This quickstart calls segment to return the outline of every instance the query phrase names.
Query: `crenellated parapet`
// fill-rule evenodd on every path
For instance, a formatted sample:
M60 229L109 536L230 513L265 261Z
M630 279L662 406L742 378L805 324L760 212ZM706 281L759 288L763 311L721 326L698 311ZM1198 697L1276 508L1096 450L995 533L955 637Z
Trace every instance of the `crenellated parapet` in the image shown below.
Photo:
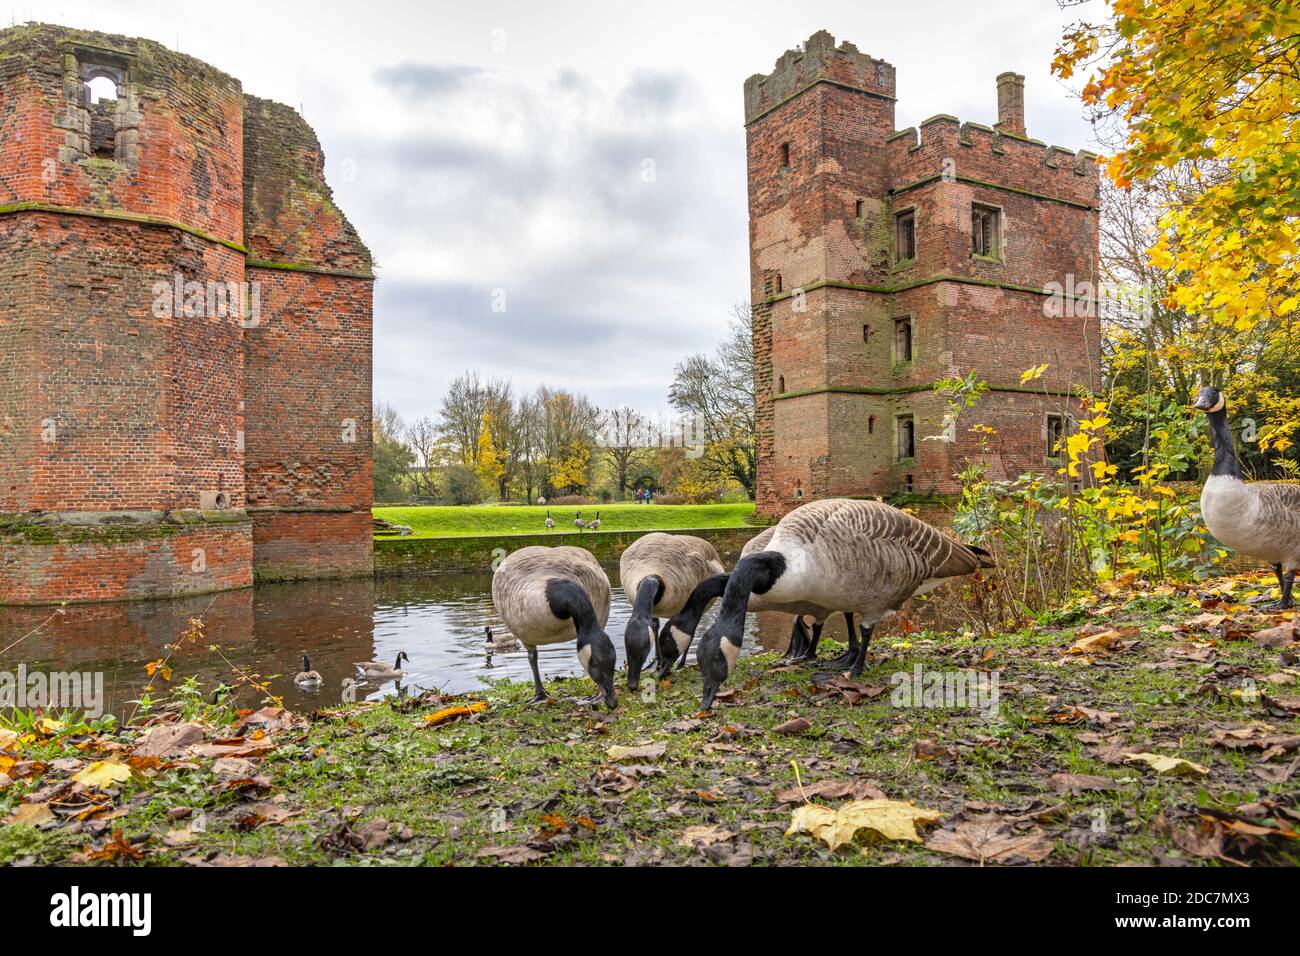
M753 122L771 110L814 85L823 82L844 87L891 100L895 98L895 70L891 64L860 52L854 44L844 41L837 46L834 37L827 31L818 31L797 49L788 50L777 60L771 73L754 75L745 81L744 92L746 125Z

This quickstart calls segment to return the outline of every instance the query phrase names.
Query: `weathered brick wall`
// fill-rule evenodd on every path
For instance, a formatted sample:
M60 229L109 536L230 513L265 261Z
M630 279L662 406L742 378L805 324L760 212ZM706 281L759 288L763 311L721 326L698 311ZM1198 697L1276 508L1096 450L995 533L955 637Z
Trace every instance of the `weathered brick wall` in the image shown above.
M248 481L249 507L254 510L254 571L260 581L371 573L372 505L371 395L372 307L371 257L349 222L334 205L323 174L324 157L314 133L294 110L249 96L246 118L246 232L251 253L249 274L261 287L262 320L245 332ZM292 269L262 267L259 262L295 264Z
M248 520L204 522L195 514L185 523L146 520L136 524L83 526L63 524L17 523L11 518L0 529L0 593L7 604L31 604L108 600L203 593L252 585L252 535Z
M1066 314L1045 312L1045 290L1056 282L1070 291L1096 281L1098 174L1091 154L1054 148L1023 136L1023 110L1007 77L999 79L1003 130L936 116L914 129L894 132L894 69L821 31L779 60L772 74L750 77L745 86L759 465L757 498L760 512L776 516L812 496L886 494L904 489L943 493L956 490L955 474L976 448L967 427L981 420L999 429L997 471L1054 470L1045 455L1046 412L1078 409L1065 395L1080 384L1095 386L1099 376L1099 327L1093 311L1066 300ZM935 381L975 371L992 390L962 421L956 442L921 440L939 432L946 403L932 391ZM1002 220L1001 262L971 256L971 203L999 208ZM894 263L893 214L909 208L916 218L916 257L910 262ZM904 317L913 322L913 360L899 363L894 352L894 319ZM897 415L916 418L916 455L897 461ZM1046 362L1050 369L1030 387L1050 394L1027 394L1018 381L1022 370Z
M0 569L0 603L145 597L246 586L263 543L270 562L299 576L369 573L371 269L369 253L331 200L317 138L293 110L243 95L238 80L150 41L43 25L0 30ZM315 530L296 517L280 536L273 514L322 509L346 516L323 518ZM84 83L105 75L117 85L116 103L89 104ZM131 531L87 531L86 512ZM172 515L211 509L177 532ZM258 508L256 535L245 504ZM34 516L45 531L23 530Z

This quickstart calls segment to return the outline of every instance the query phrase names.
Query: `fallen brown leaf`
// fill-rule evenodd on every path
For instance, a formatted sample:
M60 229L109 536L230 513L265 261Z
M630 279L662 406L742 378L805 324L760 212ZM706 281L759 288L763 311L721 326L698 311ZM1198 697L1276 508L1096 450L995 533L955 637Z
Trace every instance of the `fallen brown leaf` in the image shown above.
M959 822L953 829L940 829L929 834L925 841L926 848L937 852L972 860L981 863L1036 863L1044 860L1052 853L1052 845L1045 832L1037 826L1024 833L1015 833L997 814L986 814Z

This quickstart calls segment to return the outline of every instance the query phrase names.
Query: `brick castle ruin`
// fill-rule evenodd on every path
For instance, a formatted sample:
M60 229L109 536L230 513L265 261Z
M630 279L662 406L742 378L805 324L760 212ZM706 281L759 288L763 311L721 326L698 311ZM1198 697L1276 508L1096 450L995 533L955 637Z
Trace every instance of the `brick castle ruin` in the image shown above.
M245 94L236 78L154 42L37 24L0 30L0 604L155 597L244 587L253 581L367 574L371 572L371 466L372 261L355 230L331 200L319 141L294 109ZM110 95L95 100L88 90L106 84Z
M895 69L822 31L779 59L772 74L751 76L744 84L759 457L757 500L760 512L780 515L806 498L954 492L963 460L981 457L972 423L991 425L989 469L994 478L1055 471L1054 444L1078 409L1076 388L1097 386L1100 366L1099 322L1090 301L1097 281L1099 173L1093 155L1044 144L1025 135L1022 76L1007 72L996 78L998 122L993 128L940 114L911 129L895 131ZM933 384L974 371L991 389L944 439L926 440L942 432L946 403ZM1042 378L1021 385L1021 371L1047 363Z

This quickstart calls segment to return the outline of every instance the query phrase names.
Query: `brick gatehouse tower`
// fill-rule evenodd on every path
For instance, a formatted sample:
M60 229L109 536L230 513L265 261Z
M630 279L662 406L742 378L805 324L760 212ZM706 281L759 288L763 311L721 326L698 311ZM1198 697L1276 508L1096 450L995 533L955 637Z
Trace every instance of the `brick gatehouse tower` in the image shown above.
M295 110L244 93L238 79L151 41L29 23L0 32L0 604L154 597L243 587L255 580L366 574L371 571L371 473L372 263L367 249L332 200L317 137Z
M954 492L963 461L979 456L973 422L994 427L988 464L994 477L1056 470L1049 452L1078 409L1076 388L1097 386L1100 363L1099 328L1091 293L1097 282L1099 173L1093 155L1044 144L1025 135L1022 77L1009 72L997 77L997 124L991 127L938 114L915 128L895 131L895 68L822 31L778 60L772 74L752 76L744 83L759 456L758 510L777 516L808 498ZM974 371L991 389L943 438L946 401L933 390L937 381ZM1047 363L1043 376L1022 386L1020 372Z

